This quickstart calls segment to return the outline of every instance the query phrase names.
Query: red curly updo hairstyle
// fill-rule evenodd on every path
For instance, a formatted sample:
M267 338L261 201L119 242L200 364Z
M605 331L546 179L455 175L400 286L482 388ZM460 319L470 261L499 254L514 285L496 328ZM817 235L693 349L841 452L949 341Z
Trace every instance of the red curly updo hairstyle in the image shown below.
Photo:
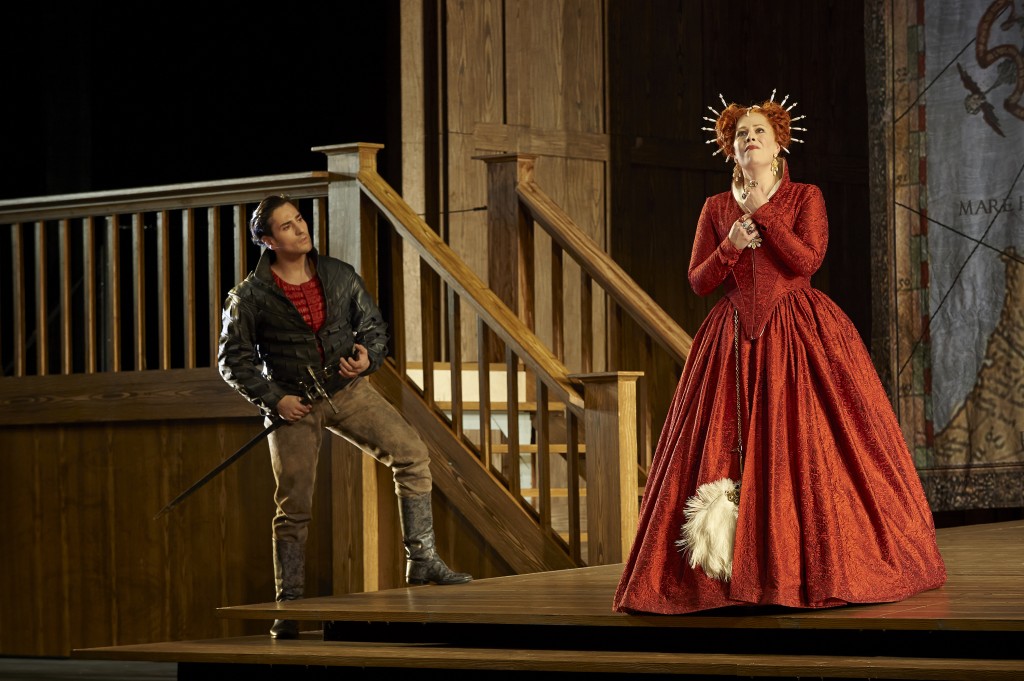
M788 149L791 142L791 117L788 111L779 103L768 99L760 104L744 107L732 103L721 112L715 126L716 141L720 149L727 158L732 158L737 121L745 115L752 112L761 113L766 118L773 128L778 144L784 149Z

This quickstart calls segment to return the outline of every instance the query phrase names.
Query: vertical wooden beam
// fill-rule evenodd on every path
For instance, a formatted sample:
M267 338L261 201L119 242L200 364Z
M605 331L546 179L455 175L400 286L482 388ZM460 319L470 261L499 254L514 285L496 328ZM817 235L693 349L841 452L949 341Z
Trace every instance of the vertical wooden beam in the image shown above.
M97 313L97 306L95 280L96 273L95 250L95 219L91 216L84 219L82 239L83 252L83 284L85 348L84 347L85 363L84 369L87 374L96 373L97 366L98 345L96 341L97 327L96 321Z
M357 242L360 248L359 263L358 270L363 278L369 293L378 302L381 291L379 264L376 205L370 198L360 192L359 197L359 237Z
M580 472L580 425L577 417L570 409L566 408L565 413L567 434L566 468L567 490L567 527L570 555L574 563L578 565L583 565L581 542L582 538L581 506L580 501L581 497L580 492L581 477Z
M437 0L402 0L399 4L401 53L399 59L400 111L400 186L395 187L410 207L435 231L439 230L440 164L437 160L442 134L438 127L440 89L439 80L439 37L441 22ZM400 239L392 239L393 250L405 254L401 259L392 256L392 267L396 280L401 279L412 303L401 317L396 316L393 345L401 374L407 371L409 361L422 359L423 349L420 345L421 318L418 306L420 281L419 260L413 248ZM397 294L400 289L395 287L396 311L406 300Z
M70 246L69 219L61 219L58 224L59 273L60 295L61 372L61 374L70 375L73 370L72 318L71 309L71 251Z
M434 405L435 400L434 381L434 362L436 357L439 320L439 277L420 259L421 338L422 350L423 392L425 398L430 405Z
M120 274L120 248L119 217L116 213L106 218L108 256L106 271L107 294L105 304L107 309L106 334L107 338L105 344L108 360L104 369L108 371L116 372L121 370L121 318L120 313L121 297Z
M314 237L314 243L318 250L327 254L325 249L328 242L328 227L327 200L323 197L314 197L313 202L312 226Z
M376 273L377 269L376 222L376 211L369 209L369 204L364 204L357 177L361 171L376 173L376 154L384 145L363 143L319 147L314 147L311 151L324 153L327 158L327 171L333 175L328 188L328 234L327 253L352 265L366 281L367 288L375 297L377 290Z
M637 409L636 384L642 372L606 372L571 376L584 384L586 409L585 414L586 454L588 565L604 565L622 562L628 554L636 531L638 511L637 474Z
M478 318L477 325L478 353L478 367L480 436L480 449L483 465L487 472L491 470L493 450L492 451L491 429L490 364L485 360L489 355L490 330L482 318Z
M14 223L11 228L12 274L12 284L14 313L13 318L14 348L14 366L13 375L19 377L25 376L27 360L26 325L26 295L24 255L23 227L21 223Z
M895 186L897 157L901 149L895 138L894 107L894 77L911 57L907 49L900 50L892 35L894 31L906 32L906 8L890 0L864 0L865 69L868 92L868 174L870 233L871 317L871 336L869 345L874 365L896 411L900 411L900 398L897 379L899 370L897 296L894 262L895 205L892 192ZM901 82L899 88L916 95L916 90Z
M565 362L564 319L564 269L563 265L564 253L563 249L552 239L551 244L551 300L552 322L552 350L559 361Z
M132 223L133 302L134 344L135 357L134 370L146 370L145 278L145 245L143 217L143 213L134 213Z
M217 361L223 296L221 288L221 228L220 211L218 207L207 208L207 221L208 225L207 242L207 275L209 295L210 360L211 366L217 366Z
M233 222L232 229L234 236L233 241L234 251L235 273L234 282L240 282L248 275L248 269L246 259L246 245L250 238L250 234L248 230L246 216L244 210L244 205L235 205L233 211Z
M507 347L505 363L507 392L506 410L507 418L507 457L504 463L503 470L506 477L509 490L516 499L520 499L520 440L518 417L519 413L518 368L518 359L511 347Z
M548 532L552 531L552 524L550 458L550 418L548 400L548 390L542 379L538 377L536 386L537 408L537 439L536 470L534 474L538 491L538 508L541 527Z
M182 285L181 289L183 322L183 360L185 368L195 368L197 359L196 318L200 312L196 309L195 286L195 235L194 212L193 208L187 208L182 211Z
M392 350L396 363L396 367L400 375L406 375L408 363L408 351L406 339L406 320L407 316L405 290L404 265L404 251L402 239L391 229L391 238L387 241L390 245L392 306L393 325L391 329L391 339Z
M592 371L593 367L593 317L592 313L593 287L592 277L585 271L581 271L580 330L581 358L581 368L584 373Z
M452 429L456 437L462 437L464 430L464 412L462 382L461 329L460 301L454 290L449 286L447 290L448 306L448 333L452 415Z
M475 157L485 162L487 171L488 286L509 308L513 310L531 331L535 330L535 307L534 284L535 278L533 221L521 203L516 190L519 182L531 180L536 156L531 154L498 154L489 156ZM534 389L533 382L527 382L525 399L530 399ZM518 471L519 462L517 457L506 463ZM510 433L512 408L511 395L509 399ZM498 359L493 356L480 360L488 362ZM492 351L497 349L498 343L493 343ZM518 472L515 484L518 491ZM509 442L510 456L513 443Z
M340 594L379 590L379 516L377 508L378 489L377 462L350 443L338 437L330 437L332 487L336 490L346 490L345 494L333 494L331 510L334 544L331 548L333 569L332 576L333 593Z
M35 274L36 298L36 335L37 375L42 376L48 375L48 345L49 345L47 300L48 296L47 254L45 232L45 223L38 220L35 224L36 266Z
M488 285L503 302L516 313L532 331L535 327L533 222L519 200L516 189L519 182L532 177L535 156L527 154L501 154L497 155L476 157L487 164Z
M337 441L333 446L332 469L339 472L331 475L334 488L346 492L333 495L332 515L336 528L345 528L342 532L334 532L335 540L332 550L334 566L334 589L336 593L378 590L383 567L380 562L382 548L380 544L382 518L378 509L380 468L375 461L345 441ZM351 264L362 277L370 295L376 298L379 292L377 254L376 211L372 203L362 195L357 179L361 171L376 173L376 154L383 146L378 144L357 143L353 144L312 148L327 155L327 169L334 176L328 187L326 240L322 252ZM353 485L358 487L358 494L352 495ZM345 564L353 569L346 575ZM361 556L361 561L353 560L353 556Z
M170 368L171 362L171 318L169 231L169 212L160 210L156 215L157 267L158 332L159 336L158 347L160 369L166 370Z

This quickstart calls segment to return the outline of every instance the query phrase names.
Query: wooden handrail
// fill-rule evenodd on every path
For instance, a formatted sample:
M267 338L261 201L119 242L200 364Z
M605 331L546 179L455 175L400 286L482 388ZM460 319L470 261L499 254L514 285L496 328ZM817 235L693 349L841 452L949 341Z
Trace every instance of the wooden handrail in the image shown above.
M684 364L692 343L692 338L602 249L592 239L576 226L573 220L532 180L518 182L516 190L519 197L529 210L534 221L542 226L555 242L575 259L589 276L599 283L608 295L623 309L680 365Z
M325 195L332 174L324 171L312 171L303 173L264 176L208 182L189 183L105 191L26 198L0 201L0 224L78 218L88 215L121 214L225 205L261 201L269 192L285 192L297 199Z
M575 383L569 376L569 371L555 356L496 295L398 195L376 172L361 170L357 177L365 193L394 227L443 280L465 300L507 346L513 349L526 365L539 375L550 377L551 399L563 402L578 416L583 417L583 400Z
M586 383L587 368L575 375L523 319L451 249L377 172L372 157L380 145L330 148L328 171L302 173L0 201L0 225L11 225L12 276L15 283L13 375L35 389L54 371L89 374L82 386L137 381L144 386L171 371L207 376L216 356L216 339L199 341L202 331L216 331L225 278L235 282L246 275L251 247L246 230L246 209L272 192L311 202L317 240L329 255L355 257L369 285L376 285L376 217L387 219L401 243L409 246L431 278L427 296L437 296L436 282L442 282L448 293L441 303L446 311L446 353L454 376L462 374L461 310L476 316L478 358L490 358L495 339L504 345L504 360L494 366L507 374L506 403L490 402L489 371L480 377L480 422L489 423L495 407L508 409L507 448L496 444L492 459L490 435L457 456L459 467L477 466L504 488L516 506L536 515L538 545L531 559L538 565L582 564L581 480L586 478L588 517L636 518L618 497L627 497L612 480L623 445L618 423L600 419L596 413L623 414L614 404L623 389ZM550 492L553 457L568 481L568 547L552 539ZM47 324L26 328L26 309L35 310L35 321L47 319L51 297L45 287L53 268L28 263L47 263L50 247L58 250L60 332L47 336ZM439 447L468 442L460 416L469 405L458 391L459 384L453 384L451 417L437 420L438 431L448 428ZM628 533L598 522L589 534L594 559L619 560L617 543ZM522 499L517 463L522 453L535 458L535 482L524 486L543 490L536 511ZM520 400L542 406L536 415L536 442L521 448L518 435ZM74 277L81 269L87 328L84 338L74 332ZM448 478L447 494L483 517L492 511L474 507L476 495L459 496L464 474ZM549 423L558 411L564 416L564 442L552 439ZM432 415L438 408L432 390L424 389L420 412ZM405 373L404 343L400 370L402 396L416 392ZM434 352L424 344L424 382L431 380ZM52 390L70 389L63 377L53 377ZM515 381L520 372L533 373L523 389ZM591 476L581 471L580 458L587 452ZM604 283L615 277L601 275L593 280ZM156 303L147 308L144 302L154 295ZM131 249L131 258L121 258L124 249ZM636 458L634 446L624 459ZM580 248L567 248L575 257Z

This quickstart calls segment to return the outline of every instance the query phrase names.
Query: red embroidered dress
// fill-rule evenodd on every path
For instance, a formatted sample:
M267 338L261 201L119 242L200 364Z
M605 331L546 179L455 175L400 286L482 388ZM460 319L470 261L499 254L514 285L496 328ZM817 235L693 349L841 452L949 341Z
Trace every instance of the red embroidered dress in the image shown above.
M855 327L835 303L810 285L810 277L822 263L828 240L827 216L821 192L816 186L789 182L788 167L770 200L752 215L764 242L762 249L737 251L727 239L729 228L744 212L730 191L708 198L699 217L688 280L697 294L707 295L721 285L726 295L713 307L695 337L660 436L641 505L638 531L614 598L615 611L677 614L732 605L777 605L806 608L895 601L943 584L947 574L936 544L932 516L912 458L886 394ZM740 391L742 407L744 462L731 580L721 581L707 577L700 567L692 568L677 547L685 503L699 485L725 477L738 479L734 308L739 311Z

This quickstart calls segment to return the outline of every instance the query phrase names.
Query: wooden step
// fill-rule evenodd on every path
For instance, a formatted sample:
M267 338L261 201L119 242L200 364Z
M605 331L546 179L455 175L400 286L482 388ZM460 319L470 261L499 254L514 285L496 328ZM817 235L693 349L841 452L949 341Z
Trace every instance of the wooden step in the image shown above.
M536 413L538 406L537 401L521 401L517 403L519 413L526 414ZM495 401L490 403L490 408L492 413L506 413L508 410L508 402L504 401ZM554 415L561 414L565 409L565 402L548 402L548 410ZM463 401L462 403L464 412L476 412L480 410L480 401ZM435 404L444 411L451 411L453 404L451 401L435 401Z
M552 487L550 490L550 496L553 498L564 498L568 497L568 489L564 487ZM521 496L526 497L537 497L540 493L539 488L530 487L520 489ZM579 491L580 498L587 497L586 487L581 487ZM644 490L640 488L637 495L642 496Z
M568 451L568 445L563 443L550 443L548 447L549 452L553 454L566 454ZM510 446L506 443L493 443L491 446L491 452L499 454L508 453ZM518 447L520 454L534 453L538 452L538 444L520 444ZM585 454L586 448L584 443L580 443L577 447L578 453Z
M553 498L568 498L568 489L563 487L552 487L550 490L550 496ZM521 488L520 491L521 496L526 497L536 497L540 495L540 489L531 487L529 488ZM580 487L579 494L581 498L586 497L586 487Z
M733 654L616 650L521 649L513 647L463 647L439 644L324 641L318 632L308 632L293 640L275 640L262 636L142 644L74 650L72 656L79 659L191 663L179 668L179 680L203 678L213 669L223 670L223 664L295 666L288 670L288 678L314 678L318 668L331 667L478 670L481 678L486 678L486 670L557 673L584 672L628 675L635 679L645 674L671 674L683 676L722 676L902 679L1017 681L1024 677L1024 662L1018 659L998 660L984 659L778 654ZM217 667L204 668L206 663Z
M448 363L435 362L433 366L433 382L435 398L450 399L452 392L451 387L452 379L451 368ZM492 364L489 368L489 395L492 400L507 400L507 368L505 364ZM461 386L463 396L470 399L479 399L479 371L476 365L467 363L462 365L461 376ZM423 367L417 363L407 363L406 368L406 375L421 391L424 386L423 375ZM520 395L526 395L526 372L520 368L517 372L517 389Z

